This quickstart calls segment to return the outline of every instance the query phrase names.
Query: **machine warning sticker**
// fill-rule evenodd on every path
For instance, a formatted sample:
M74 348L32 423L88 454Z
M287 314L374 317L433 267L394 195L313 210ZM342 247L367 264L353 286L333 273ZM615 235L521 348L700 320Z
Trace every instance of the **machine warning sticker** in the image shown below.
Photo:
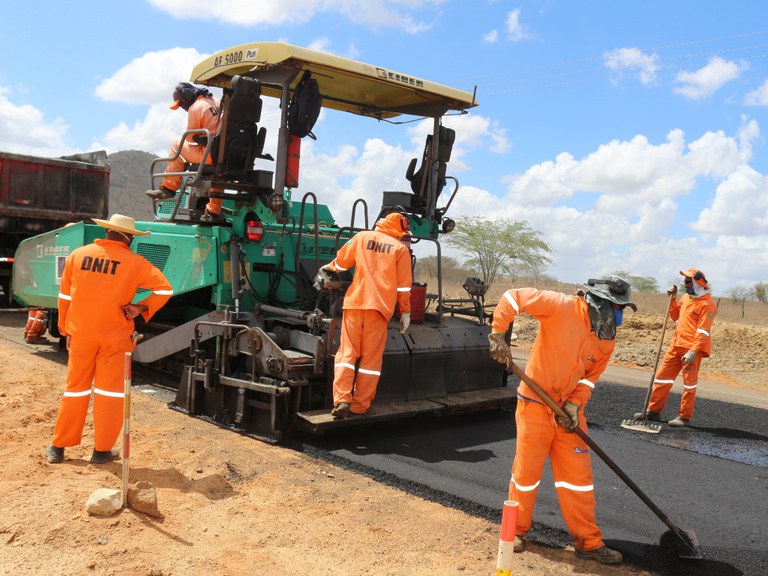
M64 272L66 261L67 256L58 255L60 256L56 256L56 284L61 284L61 280Z
M422 80L416 78L391 71L381 68L376 69L378 77L396 83L412 86L423 88L424 84Z

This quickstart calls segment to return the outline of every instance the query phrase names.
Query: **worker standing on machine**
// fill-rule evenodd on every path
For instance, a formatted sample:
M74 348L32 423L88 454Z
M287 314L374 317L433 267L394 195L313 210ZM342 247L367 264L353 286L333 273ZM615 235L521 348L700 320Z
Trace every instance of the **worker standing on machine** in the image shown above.
M212 137L218 136L221 120L220 102L205 88L200 88L188 82L181 82L176 87L172 95L173 101L169 108L174 110L181 108L188 113L187 130L207 129ZM178 139L172 142L168 156L173 159L181 148L181 155L167 163L166 172L184 172L184 162L198 164L203 162L206 142L199 134L186 137L183 143ZM159 190L149 190L145 193L155 200L163 200L173 198L181 182L181 176L165 176ZM210 198L205 208L203 220L214 222L222 220L222 198ZM213 163L214 159L209 155L205 160L207 165ZM215 192L222 189L211 189Z
M134 236L148 236L148 232L136 230L134 218L114 213L109 220L94 219L95 223L106 229L106 238L78 248L67 257L58 296L58 331L67 339L68 363L65 391L61 400L52 442L45 451L48 462L54 464L63 462L65 447L80 445L90 398L93 393L94 448L90 463L101 464L117 459L120 455L113 448L123 424L124 376L125 353L134 351L136 342L134 320L140 314L148 321L172 296L172 286L162 272L142 256L131 251L130 246ZM150 295L136 305L132 301L138 288L149 290Z
M339 273L355 267L353 280L344 298L340 345L335 357L333 390L334 404L331 414L338 419L367 413L374 398L380 376L387 333L387 325L398 304L400 312L400 332L405 333L410 323L410 294L412 283L411 256L409 248L400 240L411 235L407 216L395 211L376 222L375 230L359 232L339 250L334 260L320 269L318 276L320 286L327 280L329 272Z
M673 337L654 379L653 389L646 413L647 420L659 421L673 384L678 374L682 371L684 389L677 417L668 422L669 426L682 427L688 425L693 419L699 370L703 358L709 357L711 350L711 327L717 312L717 307L710 294L710 286L703 272L695 268L690 268L686 271L679 271L684 278L685 293L679 301L675 298L678 286L674 285L667 291L670 297L669 315L677 324Z
M587 433L587 424L584 409L614 350L617 327L621 324L623 310L627 305L636 311L636 306L630 302L630 285L620 277L612 276L590 281L575 296L529 288L511 289L504 294L493 314L492 332L489 336L491 358L508 367L512 360L510 348L505 339L505 333L511 331L515 317L524 312L537 319L540 327L524 370L557 405L562 406L565 416L555 416L552 411L524 381L520 383L517 394L516 421L517 430L516 451L509 488L509 499L519 503L514 549L519 552L524 548L522 539L530 529L538 489L545 460L549 456L561 512L574 541L576 555L608 564L621 563L622 554L606 546L596 522L594 492L589 447L577 434L572 433L577 427Z

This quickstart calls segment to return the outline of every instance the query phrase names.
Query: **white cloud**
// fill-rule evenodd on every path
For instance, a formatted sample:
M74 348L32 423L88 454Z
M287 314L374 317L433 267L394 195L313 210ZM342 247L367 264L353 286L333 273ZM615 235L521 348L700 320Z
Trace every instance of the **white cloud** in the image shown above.
M499 34L497 29L493 29L484 35L483 42L489 44L494 44L498 42L499 38Z
M765 80L758 88L748 93L745 98L745 104L749 106L768 106L768 80Z
M768 176L761 174L747 165L741 165L717 187L714 200L710 206L702 210L697 221L690 226L701 233L738 236L768 235Z
M117 70L113 75L99 83L95 90L96 96L107 101L134 104L156 104L163 103L170 104L172 91L178 82L189 80L190 72L194 66L209 56L194 49L177 47L167 50L149 52L139 57Z
M0 150L14 153L45 156L57 156L81 152L66 143L66 138L69 127L63 118L58 118L47 120L43 112L28 104L17 105L9 98L13 95L10 89L0 86Z
M567 174L578 164L569 153L560 153L554 161L546 161L530 167L524 174L503 177L502 182L510 184L507 197L513 204L524 203L534 206L549 206L557 201L570 197L574 192L574 188L566 182Z
M250 0L220 0L213 2L202 0L148 0L157 8L166 12L179 19L188 19L217 20L238 26L303 24L319 13L339 14L353 22L372 28L395 27L414 34L429 28L430 24L414 20L413 11L422 11L431 18L435 8L446 0L261 0L257 2Z
M667 136L667 141L657 145L650 143L644 135L638 135L628 141L610 141L577 162L569 153L560 153L554 161L546 161L531 167L522 175L505 177L509 184L508 197L515 203L532 202L538 205L549 205L578 193L598 195L593 208L604 213L633 213L639 207L649 203L656 204L665 199L687 195L695 189L698 179L704 177L724 178L751 157L751 142L760 135L755 121L744 120L736 138L727 136L722 132L708 132L686 146L684 133L680 130L672 130Z
M508 13L505 22L507 35L514 41L520 41L531 37L527 27L522 25L520 22L520 18L521 8L517 8Z
M103 100L127 104L140 104L149 105L146 115L132 124L121 122L104 134L96 137L91 147L105 149L110 153L121 150L140 150L166 156L170 143L180 137L186 126L187 115L179 110L170 110L171 95L176 84L181 81L189 81L190 69L209 55L190 48L178 48L149 52L133 60L99 83L95 90L95 95ZM220 97L220 89L211 89L215 96Z
M697 100L709 97L726 84L738 78L740 74L749 68L749 64L745 61L728 61L718 57L712 57L706 65L697 71L691 72L682 71L677 74L676 82L682 86L674 88L674 92L691 99Z
M504 177L509 189L501 207L492 208L486 213L528 220L554 250L553 266L561 280L571 281L586 273L598 273L621 269L640 275L663 279L674 278L674 267L687 264L677 261L685 243L691 243L690 253L701 259L709 250L705 239L707 235L768 235L768 178L747 165L752 153L752 144L759 136L759 128L754 120L743 118L736 135L729 136L720 131L708 132L687 144L682 130L671 130L664 143L654 144L641 134L627 141L610 141L579 160L566 152L531 167L522 174ZM689 214L681 212L680 204L711 178L720 181L711 204L704 201L705 208L699 213ZM680 238L680 223L704 236ZM713 272L725 275L726 257L719 269L713 265ZM737 259L742 256L732 250L727 257ZM568 207L559 205L568 200Z
M658 56L655 54L646 54L637 48L623 48L604 53L603 58L605 67L617 73L619 78L626 72L635 71L641 83L645 85L651 84L655 82L658 69Z
M145 117L129 125L122 121L102 136L95 139L91 146L92 149L105 149L108 153L112 153L123 150L138 150L153 153L159 156L167 156L168 150L172 141L179 138L186 127L186 114L182 112L169 110L166 102L150 106Z

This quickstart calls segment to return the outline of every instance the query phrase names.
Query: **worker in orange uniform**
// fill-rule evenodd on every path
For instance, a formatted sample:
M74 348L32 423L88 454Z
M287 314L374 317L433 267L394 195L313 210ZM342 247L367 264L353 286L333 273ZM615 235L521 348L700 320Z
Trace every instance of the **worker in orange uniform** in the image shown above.
M410 323L410 294L412 283L411 257L410 250L400 239L410 236L408 218L404 214L393 212L376 222L375 230L359 232L339 250L334 260L320 269L321 285L324 274L331 272L343 272L355 266L353 281L344 298L340 345L335 357L333 390L334 406L331 415L340 419L367 413L376 393L387 335L387 326L397 304L401 313L399 324L401 333L405 333Z
M65 391L61 400L52 442L44 451L49 463L63 462L65 447L80 445L90 398L93 392L94 448L90 462L100 464L117 459L119 454L113 447L121 430L123 415L125 353L135 349L134 318L141 314L147 321L165 304L172 294L172 286L161 271L143 257L132 252L129 247L134 236L148 236L148 232L137 230L133 218L114 213L109 220L94 219L95 223L106 229L106 237L76 249L67 257L58 297L58 331L66 337L69 354ZM150 295L137 304L132 302L138 288L149 290Z
M621 563L622 554L606 546L596 522L590 452L586 443L573 432L577 427L587 433L587 424L584 409L614 350L617 327L621 324L625 306L637 309L630 299L630 285L620 277L611 275L597 280L591 280L576 295L526 288L507 290L493 313L492 330L489 339L491 357L506 366L513 360L504 333L511 330L515 317L524 312L537 319L540 327L524 370L565 412L566 417L555 417L552 411L524 381L518 386L516 411L517 441L508 498L519 503L514 550L523 550L523 538L530 529L538 489L545 460L549 456L561 512L574 541L576 555L608 564Z
M197 87L187 82L180 82L173 91L173 102L169 107L174 110L181 108L188 112L187 130L207 129L212 137L218 135L221 121L220 102L207 89ZM198 135L188 135L182 144L179 138L172 143L169 153L170 160L167 165L166 172L183 172L185 163L202 163L206 145L205 137ZM173 198L181 182L181 176L165 176L159 190L149 190L145 193L156 201ZM216 222L224 219L221 213L222 198L210 198L206 206L203 220ZM214 159L209 155L205 160L205 164L212 164ZM181 155L176 156L181 146ZM211 191L221 192L220 188Z
M676 296L678 287L674 284L668 291L670 297L669 315L677 323L672 340L659 367L654 378L653 388L646 414L648 420L659 421L675 379L682 370L683 384L683 393L677 417L667 422L671 426L682 427L688 425L693 417L699 371L702 359L711 355L711 328L717 313L717 307L710 294L710 286L703 272L695 267L679 272L684 278L685 293L678 302Z

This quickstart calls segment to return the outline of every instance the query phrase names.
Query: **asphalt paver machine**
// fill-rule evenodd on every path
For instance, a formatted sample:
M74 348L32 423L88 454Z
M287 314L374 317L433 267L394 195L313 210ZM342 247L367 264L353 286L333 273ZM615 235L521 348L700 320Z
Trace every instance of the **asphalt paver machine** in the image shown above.
M509 405L515 401L514 388L507 387L505 370L489 358L487 338L489 327L482 282L471 278L465 285L467 300L443 298L442 271L427 297L423 285L414 286L414 321L405 335L399 334L396 319L390 323L378 391L370 413L362 418L335 421L331 416L334 354L338 346L344 292L352 276L342 276L319 292L312 284L318 268L332 259L340 246L360 230L372 228L377 218L395 209L408 215L413 244L424 243L441 260L440 235L450 232L455 223L445 215L459 189L458 180L446 173L456 132L442 124L446 114L463 114L476 105L474 95L388 69L282 43L263 42L240 45L214 54L193 68L190 82L223 89L220 134L187 133L205 147L209 161L186 167L175 198L154 202L156 220L136 223L138 228L151 231L148 237L136 237L131 248L158 266L173 284L174 296L149 324L138 327L145 337L135 349L134 360L175 371L181 375L173 408L275 443L297 429L314 432L430 413L447 413ZM292 132L288 116L306 103L298 102L297 85L315 81L322 107L388 122L432 119L422 156L403 168L409 191L382 191L382 203L371 214L363 198L353 203L350 222L341 224L311 191L299 196L299 166L302 136ZM13 293L23 305L54 308L64 259L71 250L104 235L102 227L82 222L26 240L16 253L21 273ZM223 220L205 222L203 206L210 196L223 198ZM262 126L262 107L267 97L279 101L279 125ZM152 188L158 188L169 158L153 160L150 170ZM147 296L138 292L135 302Z

